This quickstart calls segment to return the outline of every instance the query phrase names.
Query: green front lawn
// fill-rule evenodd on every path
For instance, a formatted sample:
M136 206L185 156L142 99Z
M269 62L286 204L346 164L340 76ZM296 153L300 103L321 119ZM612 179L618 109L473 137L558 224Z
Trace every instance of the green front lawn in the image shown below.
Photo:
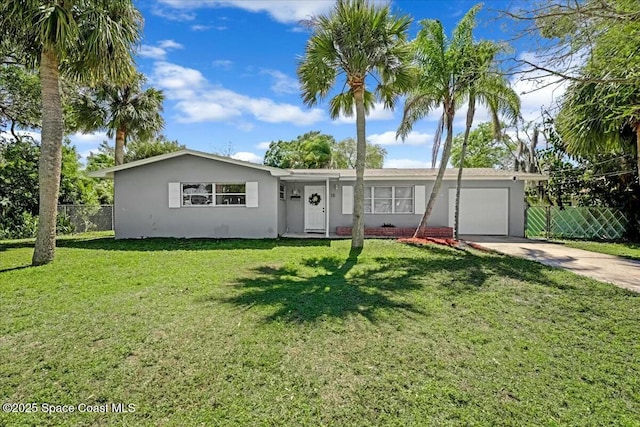
M390 241L370 240L360 255L349 253L349 241L223 241L155 239L125 242L106 238L64 238L54 264L35 268L27 267L33 249L24 241L0 244L0 401L9 402L74 405L134 404L135 413L0 414L0 425L239 425L328 425L336 426L519 425L640 425L640 295L535 263L492 254L463 252L441 247L416 248Z
M640 260L640 244L636 243L618 243L604 242L563 240L562 243L570 247L595 252L613 255L631 259Z

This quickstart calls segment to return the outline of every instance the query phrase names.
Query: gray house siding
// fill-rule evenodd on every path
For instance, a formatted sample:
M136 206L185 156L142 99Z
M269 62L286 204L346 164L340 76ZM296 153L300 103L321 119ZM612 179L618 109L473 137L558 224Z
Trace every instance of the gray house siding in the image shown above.
M508 232L509 236L524 237L524 219L525 213L524 190L524 181L494 180L468 180L463 182L463 188L507 188L509 192L509 228ZM365 227L379 227L386 223L395 225L397 227L417 227L422 216L423 211L412 214L365 214ZM456 189L456 180L444 180L429 221L429 225L433 227L448 226L449 202L449 189ZM353 186L355 182L340 182L338 190L331 190L337 196L331 199L330 214L330 221L331 231L335 232L335 227L352 225L352 214L342 214L342 187L347 186ZM406 181L365 181L365 186L408 186L423 185L425 189L425 205L428 201L433 187L433 181L424 181L408 180Z
M278 213L277 218L278 222L277 226L278 234L279 235L286 233L287 227L287 199L289 191L290 191L285 181L278 180L278 203L277 205L278 209ZM280 199L280 185L285 185L285 190L284 199Z
M278 178L271 176L269 172L190 155L185 155L165 160L115 172L114 176L115 198L115 230L116 238L138 238L151 237L266 238L277 237L279 227ZM168 185L173 182L178 183L194 182L233 183L258 182L258 208L251 208L240 206L198 206L174 208L168 208Z

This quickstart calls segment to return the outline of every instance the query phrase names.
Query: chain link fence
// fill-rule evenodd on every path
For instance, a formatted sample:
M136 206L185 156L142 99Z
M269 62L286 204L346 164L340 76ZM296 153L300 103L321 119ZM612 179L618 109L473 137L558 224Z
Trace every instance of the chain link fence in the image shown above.
M585 239L596 239L613 240L623 238L629 222L625 215L617 209L597 207L566 207L562 209L554 206L528 207L527 216L526 237Z
M113 205L101 205L97 206L79 205L58 205L58 215L62 217L63 221L69 224L72 232L77 233L91 231L104 231L113 230Z

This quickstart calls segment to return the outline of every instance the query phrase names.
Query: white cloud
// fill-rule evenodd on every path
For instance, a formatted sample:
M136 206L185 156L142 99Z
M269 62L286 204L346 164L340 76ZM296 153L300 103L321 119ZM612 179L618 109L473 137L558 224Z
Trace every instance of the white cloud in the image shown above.
M212 63L213 66L218 68L229 69L233 65L233 61L224 59L219 59L221 60L214 60Z
M270 143L272 142L261 142L256 145L256 148L261 150L265 150L269 149Z
M157 8L157 7L152 10L153 14L171 21L179 21L177 22L191 21L196 18L196 14L192 12L188 12L183 10L179 10L176 8L172 8L172 10L168 10L163 8Z
M383 103L378 102L374 104L369 113L367 117L367 121L375 121L390 120L394 119L394 115L393 110L385 109ZM343 124L355 124L356 122L355 114L351 117L347 117L342 114L340 114L339 118L334 121L334 123Z
M158 43L159 47L170 50L171 49L183 49L184 47L183 45L174 41L174 40L169 39L167 40L163 40Z
M160 47L142 44L137 54L142 57L155 59L160 60L166 58L167 51Z
M433 139L433 135L428 134L415 131L409 133L403 142L400 138L396 139L396 131L388 131L381 134L368 135L367 141L373 144L386 145L400 145L404 144L409 145L425 145L430 143Z
M140 46L138 53L139 56L158 60L164 60L166 57L168 52L172 50L185 48L181 44L169 39L160 41L157 46L148 45L144 44Z
M232 155L231 154L231 158L244 161L261 164L263 161L263 157L257 155L257 154L249 152L238 152Z
M241 116L241 112L235 109L225 107L217 103L204 101L192 100L188 100L184 101L181 101L176 104L176 108L182 112L185 115L177 118L179 122L186 123L207 122L211 121L215 122L220 121L224 121L236 117Z
M157 62L151 77L152 83L165 91L167 98L177 100L176 108L180 113L177 119L182 122L187 123L210 121L223 121L232 118L237 118L240 124L246 123L248 117L252 117L260 121L270 123L289 123L300 126L311 125L324 119L324 112L320 109L304 110L298 106L284 103L278 103L268 98L253 98L233 91L220 86L210 84L198 70L188 68L165 62Z
M106 140L108 141L109 139L105 132L95 132L93 133L76 133L69 135L71 142L76 145L91 145L89 144L97 145L101 143Z
M389 159L384 161L384 168L431 168L431 162L424 161L411 159Z
M236 7L251 12L266 12L275 20L282 23L294 23L328 11L334 6L334 0L266 0L258 1L236 0L158 0L163 4L182 11L187 10L204 7Z
M290 94L300 92L299 84L297 80L285 74L280 71L271 69L263 69L260 74L265 74L271 76L273 79L273 83L271 87L272 91L277 94Z

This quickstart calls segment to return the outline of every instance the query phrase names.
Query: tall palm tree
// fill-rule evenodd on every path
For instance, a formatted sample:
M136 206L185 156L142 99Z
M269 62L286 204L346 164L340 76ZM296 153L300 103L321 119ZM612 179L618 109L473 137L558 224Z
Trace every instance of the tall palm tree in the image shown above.
M81 81L92 82L123 77L130 78L134 70L132 57L134 44L139 41L142 23L142 16L130 0L3 0L0 4L0 25L3 29L3 40L24 47L29 55L29 64L39 68L42 84L42 110L41 156L39 162L39 183L40 189L38 229L32 263L37 266L54 260L57 206L61 166L61 149L64 125L61 91L61 76Z
M509 85L508 80L498 73L494 66L496 56L503 48L499 45L490 41L483 41L472 45L471 49L466 52L464 76L466 83L466 88L468 104L465 131L460 156L460 162L457 179L454 221L454 237L459 240L459 211L463 169L468 141L476 110L476 106L478 102L488 107L491 113L493 128L494 140L500 140L502 134L500 114L510 122L514 122L520 113L520 100L517 94Z
M386 108L394 108L399 93L405 92L410 87L412 79L409 47L406 41L406 34L411 21L409 17L392 15L389 6L379 6L366 0L338 0L332 12L312 19L311 26L313 33L307 44L304 57L300 60L298 72L304 102L311 106L330 95L339 76L344 75L342 90L331 98L329 109L332 118L337 118L341 112L346 116L356 115L356 182L355 186L352 234L352 248L358 249L364 246L364 176L366 149L365 117L376 99L382 100ZM367 90L366 84L368 77L378 84L373 92Z
M420 22L422 27L413 43L414 57L419 70L419 77L411 90L405 103L402 121L397 131L397 136L404 139L412 129L415 122L423 118L438 107L442 107L442 113L435 133L433 151L433 168L435 166L442 139L442 135L446 127L446 136L440 160L438 172L424 213L414 235L416 237L424 231L440 190L445 171L450 158L453 136L453 123L458 104L465 96L468 84L465 78L466 56L471 49L473 40L472 33L475 23L475 18L481 6L476 5L466 13L457 25L450 40L445 34L442 22L435 20L424 20Z
M108 82L103 83L73 100L72 107L77 128L85 132L90 132L100 129L106 129L108 137L115 138L115 164L120 165L124 163L124 147L129 138L134 138L142 140L150 139L163 129L164 121L161 115L164 96L162 91L152 88L143 89L146 78L138 72L130 82L123 84Z

